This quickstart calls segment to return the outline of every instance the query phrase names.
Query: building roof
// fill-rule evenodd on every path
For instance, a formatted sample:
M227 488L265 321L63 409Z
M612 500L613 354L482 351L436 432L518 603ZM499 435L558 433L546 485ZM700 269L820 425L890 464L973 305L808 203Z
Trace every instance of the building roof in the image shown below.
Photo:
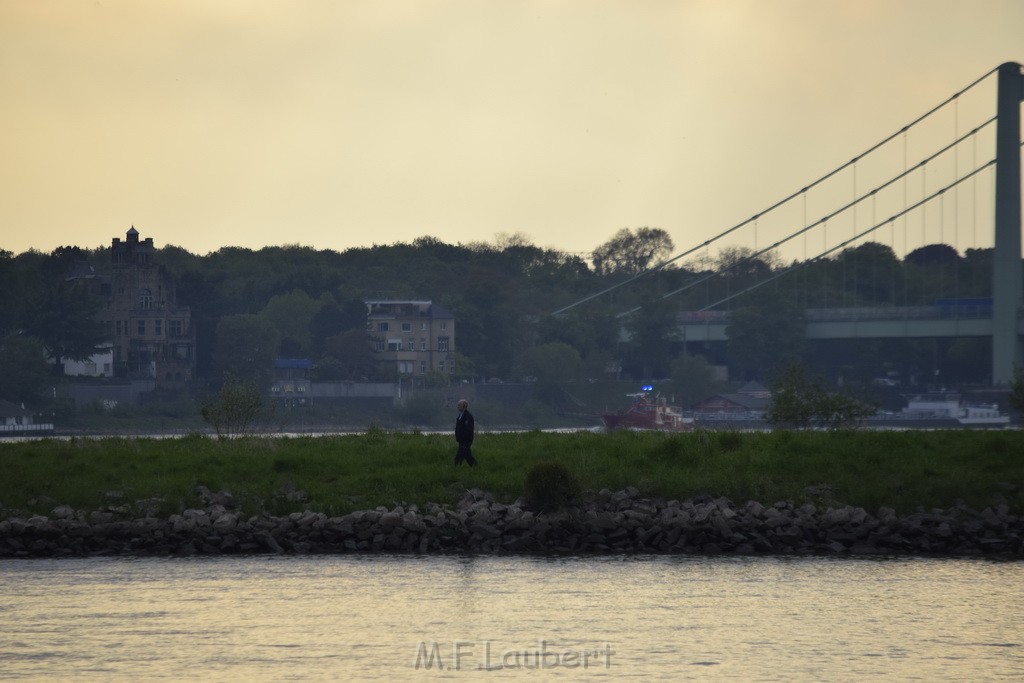
M755 396L759 395L770 396L770 390L762 384L756 381L750 381L739 389L737 393Z
M310 359L302 358L279 358L274 360L274 367L277 369L310 369L314 367L314 363Z
M18 405L9 401L4 400L0 400L0 417L32 417L34 413Z
M90 264L79 262L74 265L65 279L67 281L79 279L86 279L99 277L94 267Z
M432 304L430 312L432 317L437 318L454 318L454 315L446 309L438 304Z
M702 400L697 404L698 406L708 404L717 400L731 403L750 411L759 411L766 410L768 405L768 399L763 397L739 393L724 393L711 396Z
M369 318L385 316L389 317L397 315L408 317L413 315L422 317L454 319L454 315L445 308L431 300L381 299L365 299L364 303L372 308L368 313ZM372 307L387 307L391 310L381 311L374 311ZM403 307L415 308L419 310L413 312ZM400 306L404 310L397 310Z

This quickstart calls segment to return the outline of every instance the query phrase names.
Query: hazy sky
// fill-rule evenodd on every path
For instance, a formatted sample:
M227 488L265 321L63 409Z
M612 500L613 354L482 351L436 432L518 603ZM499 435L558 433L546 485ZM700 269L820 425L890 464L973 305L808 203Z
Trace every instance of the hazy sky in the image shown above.
M1004 61L1024 61L1024 3L1019 0L521 0L87 0L0 0L0 247L16 253L65 245L102 246L134 225L145 236L201 254L226 246L302 245L334 249L409 241L426 234L452 243L493 240L498 233L523 233L539 245L588 253L622 227L663 227L680 248L696 243L791 193L907 123Z

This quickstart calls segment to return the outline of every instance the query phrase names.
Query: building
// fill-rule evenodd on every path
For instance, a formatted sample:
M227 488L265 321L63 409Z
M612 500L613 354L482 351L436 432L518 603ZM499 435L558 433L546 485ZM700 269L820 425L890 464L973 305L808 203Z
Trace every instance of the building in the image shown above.
M78 377L113 377L113 346L109 342L102 345L100 350L87 359L82 361L63 359L64 375Z
M279 358L275 360L269 395L284 408L290 408L312 404L312 383L308 373L315 367L311 360L304 358Z
M713 395L704 399L692 407L694 414L704 419L751 419L758 420L762 419L769 405L771 394L769 390L759 383L755 382L750 382L734 393L721 393Z
M55 426L51 423L39 423L35 422L33 413L22 406L0 399L0 436L42 435L53 432Z
M436 372L449 375L455 370L455 317L442 307L429 300L366 300L367 310L367 330L371 340L375 357L393 368L398 376L413 376Z
M175 284L169 274L158 265L152 237L140 241L138 232L133 226L127 233L124 241L114 237L111 248L112 271L101 283L100 292L107 301L100 318L109 326L112 343L114 377L155 380L158 386L181 384L193 379L195 371L195 353L196 341L189 308L177 304Z

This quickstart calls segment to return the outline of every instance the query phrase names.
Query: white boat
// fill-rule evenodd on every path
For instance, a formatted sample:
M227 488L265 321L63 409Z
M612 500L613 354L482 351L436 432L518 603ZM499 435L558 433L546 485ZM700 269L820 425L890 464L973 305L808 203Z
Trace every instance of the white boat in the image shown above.
M909 399L908 406L901 411L900 418L910 420L944 420L953 421L964 426L988 426L995 427L1009 425L1010 419L1008 415L1000 412L996 404L968 404L963 402L959 394L953 393L936 393L919 395Z
M995 426L1008 425L1010 421L1009 415L1003 414L998 410L998 406L993 405L968 405L962 406L960 414L956 417L959 424L975 426Z

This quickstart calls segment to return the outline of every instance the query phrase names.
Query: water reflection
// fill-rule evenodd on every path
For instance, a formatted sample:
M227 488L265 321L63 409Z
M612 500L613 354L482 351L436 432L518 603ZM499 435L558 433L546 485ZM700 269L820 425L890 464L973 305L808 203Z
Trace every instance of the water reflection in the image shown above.
M334 556L191 559L118 559L1 561L0 574L5 590L0 602L0 672L7 678L103 680L205 678L237 680L474 680L533 676L538 664L549 674L585 680L609 678L636 680L863 680L867 678L993 680L1024 677L1024 640L1019 632L1024 564L958 560L857 560L753 558L551 558Z

